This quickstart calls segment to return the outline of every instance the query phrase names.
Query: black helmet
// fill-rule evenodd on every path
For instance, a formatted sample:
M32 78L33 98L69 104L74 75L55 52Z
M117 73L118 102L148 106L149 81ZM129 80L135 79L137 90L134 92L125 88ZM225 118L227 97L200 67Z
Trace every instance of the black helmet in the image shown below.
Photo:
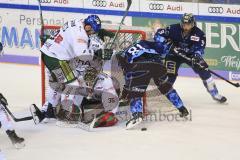
M184 13L181 19L181 26L186 23L188 24L192 24L193 27L196 26L196 23L194 15L191 13Z

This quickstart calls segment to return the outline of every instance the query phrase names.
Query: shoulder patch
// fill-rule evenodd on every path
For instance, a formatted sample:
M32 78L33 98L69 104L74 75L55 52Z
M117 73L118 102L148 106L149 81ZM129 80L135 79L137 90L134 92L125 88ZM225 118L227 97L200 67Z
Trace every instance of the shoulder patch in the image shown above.
M200 37L196 36L192 36L189 38L193 41L197 41L196 42L200 41Z

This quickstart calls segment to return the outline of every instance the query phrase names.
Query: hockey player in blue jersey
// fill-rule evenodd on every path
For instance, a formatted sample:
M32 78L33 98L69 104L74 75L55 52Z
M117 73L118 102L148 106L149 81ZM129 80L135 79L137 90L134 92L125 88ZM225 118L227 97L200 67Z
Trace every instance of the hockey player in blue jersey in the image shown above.
M178 74L178 70L181 65L185 63L191 67L194 71L194 72L198 74L203 81L203 83L207 90L209 92L213 99L221 103L228 101L224 96L220 95L212 77L209 71L205 70L201 68L208 68L208 64L203 60L204 51L206 43L206 38L204 32L196 26L196 22L194 16L188 13L186 13L182 16L181 23L171 25L164 29L159 29L156 33L154 39L158 42L168 42L171 46L166 57L165 62L168 72L169 81L174 84ZM179 53L183 54L192 60L191 62L181 57Z
M125 80L125 84L123 88L122 97L124 99L130 99L130 107L132 114L132 118L127 123L127 130L133 127L141 122L143 118L143 105L141 99L146 91L151 79L153 79L160 92L167 97L167 98L179 111L181 117L185 117L189 114L182 101L175 89L173 89L172 84L168 82L167 70L162 61L165 55L163 55L165 47L163 43L153 42L142 40L125 49L123 52L116 54L118 62L122 68L124 73Z

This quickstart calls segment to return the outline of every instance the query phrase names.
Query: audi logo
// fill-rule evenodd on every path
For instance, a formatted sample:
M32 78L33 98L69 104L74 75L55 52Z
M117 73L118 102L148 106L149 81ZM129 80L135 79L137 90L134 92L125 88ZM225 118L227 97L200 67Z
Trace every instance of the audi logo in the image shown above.
M215 13L222 14L224 10L223 7L209 7L208 10L209 13Z
M51 0L40 0L40 3L51 3Z
M155 3L150 3L149 5L149 9L152 10L164 10L164 5L163 4Z
M106 7L107 6L107 2L104 0L93 0L92 3L93 6L98 7Z

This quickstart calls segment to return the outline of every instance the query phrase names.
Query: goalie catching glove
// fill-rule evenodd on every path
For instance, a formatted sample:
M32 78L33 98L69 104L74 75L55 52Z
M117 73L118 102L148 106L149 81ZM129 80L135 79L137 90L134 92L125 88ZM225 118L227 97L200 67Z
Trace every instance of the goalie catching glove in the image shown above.
M114 113L110 112L104 112L100 113L99 115L97 115L96 119L97 117L95 124L94 123L94 128L103 127L107 127L114 126L118 121L119 120L115 117Z

